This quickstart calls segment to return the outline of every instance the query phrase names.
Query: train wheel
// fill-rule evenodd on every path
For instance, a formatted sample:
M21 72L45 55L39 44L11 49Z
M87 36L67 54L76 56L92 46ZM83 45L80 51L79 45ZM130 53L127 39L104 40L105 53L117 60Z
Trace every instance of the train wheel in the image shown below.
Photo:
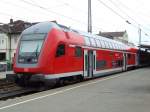
M45 80L44 85L47 89L49 88L53 88L57 85L58 81L58 79L52 79L50 80Z
M77 82L82 82L84 78L82 77L84 76L78 75L77 78Z
M16 83L20 86L22 87L26 87L30 84L29 83L30 76L24 75L23 76L16 78Z

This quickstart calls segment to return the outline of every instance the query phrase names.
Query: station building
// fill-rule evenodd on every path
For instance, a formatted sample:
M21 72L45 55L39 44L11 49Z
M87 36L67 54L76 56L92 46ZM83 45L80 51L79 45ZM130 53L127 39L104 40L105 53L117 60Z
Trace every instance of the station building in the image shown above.
M1 24L0 27L0 62L7 62L12 63L12 58L13 60L14 55L18 42L20 35L22 31L36 23L32 23L26 22L21 20L13 21L13 19L10 19L10 23L6 24Z

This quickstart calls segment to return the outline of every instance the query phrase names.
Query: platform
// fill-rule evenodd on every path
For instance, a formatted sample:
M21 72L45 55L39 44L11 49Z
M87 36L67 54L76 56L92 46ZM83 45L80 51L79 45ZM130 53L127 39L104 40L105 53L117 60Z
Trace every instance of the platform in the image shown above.
M14 74L14 72L12 71L6 71L4 72L0 72L0 79L2 79L6 78L6 74Z
M138 69L126 72L121 73L107 77L103 78L100 78L80 83L50 90L30 95L7 100L5 101L0 101L0 112L149 112L150 108L150 68L140 68L142 69Z

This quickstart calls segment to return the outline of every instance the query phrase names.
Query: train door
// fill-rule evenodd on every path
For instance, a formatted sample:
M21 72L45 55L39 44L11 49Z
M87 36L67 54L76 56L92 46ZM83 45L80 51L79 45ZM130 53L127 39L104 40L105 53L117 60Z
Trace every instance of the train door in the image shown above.
M125 53L123 53L123 71L126 71L127 69L127 54Z
M91 50L87 51L89 50L84 50L84 77L88 77L89 78L93 77L93 75L96 70L96 51Z

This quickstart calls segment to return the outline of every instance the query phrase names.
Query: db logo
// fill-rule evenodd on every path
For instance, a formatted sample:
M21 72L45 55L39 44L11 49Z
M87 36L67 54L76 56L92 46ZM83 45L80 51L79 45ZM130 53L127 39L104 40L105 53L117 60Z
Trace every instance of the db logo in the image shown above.
M28 68L24 68L24 72L28 72L29 71Z

